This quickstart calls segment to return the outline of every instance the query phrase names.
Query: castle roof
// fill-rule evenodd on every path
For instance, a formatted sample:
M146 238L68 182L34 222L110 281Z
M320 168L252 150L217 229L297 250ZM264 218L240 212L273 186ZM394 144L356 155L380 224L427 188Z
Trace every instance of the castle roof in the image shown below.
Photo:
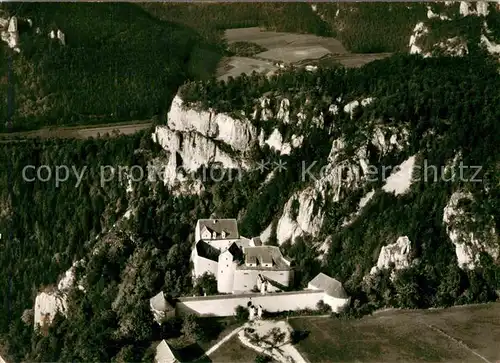
M200 219L198 221L201 231L205 227L211 232L215 232L219 235L224 231L226 234L226 239L238 239L239 237L238 227L236 219Z
M162 340L159 344L156 349L155 362L158 363L174 363L179 362L169 346L165 340Z
M245 256L245 263L248 264L258 264L256 265L270 264L274 267L279 268L288 267L283 258L283 256L278 246L257 246L255 247L250 247L244 248L243 252Z
M342 285L338 280L334 279L323 273L319 273L316 277L309 282L309 286L319 290L324 290L326 294L335 298L344 299L349 298L345 291Z
M220 251L216 248L207 243L202 240L201 240L196 243L196 248L195 246L198 256L201 257L206 258L214 261L218 261L218 257L220 253Z
M167 301L162 291L159 292L159 293L150 299L150 307L158 311L170 311L174 309Z

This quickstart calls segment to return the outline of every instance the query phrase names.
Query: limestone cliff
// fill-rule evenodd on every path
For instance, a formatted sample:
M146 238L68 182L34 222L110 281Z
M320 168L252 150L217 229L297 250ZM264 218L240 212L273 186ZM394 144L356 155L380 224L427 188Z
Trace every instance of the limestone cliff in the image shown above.
M338 203L348 193L360 187L370 173L368 145L376 147L381 156L394 151L400 151L408 146L408 135L405 129L399 129L378 125L372 135L368 135L364 144L360 145L351 157L346 154L347 144L343 138L334 140L327 163L317 179L314 179L308 187L294 194L286 204L277 226L277 240L279 245L289 239L293 240L297 237L305 233L315 236L319 233L324 219L325 212L319 204L317 200L327 200ZM292 205L296 199L300 206L295 218L292 212Z
M374 274L380 270L389 268L393 263L395 271L405 268L409 267L410 261L411 243L407 236L400 236L395 243L388 244L387 246L383 246L380 252L378 259L377 264L371 269L370 274Z
M489 253L495 260L499 255L499 246L497 233L492 219L485 225L476 223L476 217L464 205L474 201L472 194L462 191L456 191L451 196L443 211L443 221L449 238L455 247L455 251L459 267L466 269L473 269L479 264L479 256L481 252ZM477 231L483 231L480 235Z

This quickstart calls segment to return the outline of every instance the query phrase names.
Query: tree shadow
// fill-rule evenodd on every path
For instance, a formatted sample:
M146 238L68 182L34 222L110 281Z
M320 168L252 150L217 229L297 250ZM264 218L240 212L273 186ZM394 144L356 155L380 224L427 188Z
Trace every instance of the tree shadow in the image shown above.
M305 339L309 336L310 332L311 331L305 330L296 330L291 333L291 343L295 345L296 344Z
M208 318L200 319L199 318L198 323L203 332L205 342L206 341L210 341L216 339L224 330L226 326L224 319L217 317L212 318Z
M191 362L202 363L200 362L207 363L212 362L210 358L206 356L203 348L197 343L194 343L179 349L176 351L176 355L181 362Z

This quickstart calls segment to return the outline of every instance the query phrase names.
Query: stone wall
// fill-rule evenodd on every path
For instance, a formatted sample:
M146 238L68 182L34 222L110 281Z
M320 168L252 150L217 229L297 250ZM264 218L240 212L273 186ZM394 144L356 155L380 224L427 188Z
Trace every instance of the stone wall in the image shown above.
M305 291L262 294L258 293L234 295L220 295L201 297L191 297L179 299L176 306L176 314L180 316L191 313L200 316L230 316L235 315L235 308L239 305L246 307L249 302L255 305L262 305L263 309L269 312L276 312L292 310L315 309L317 304L320 300L324 300L324 292L320 290L316 291L304 290Z

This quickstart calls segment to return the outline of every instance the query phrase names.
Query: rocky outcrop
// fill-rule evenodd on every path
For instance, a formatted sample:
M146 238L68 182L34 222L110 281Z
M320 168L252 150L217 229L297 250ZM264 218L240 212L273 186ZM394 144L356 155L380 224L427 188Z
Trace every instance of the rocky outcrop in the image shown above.
M410 38L409 42L410 54L422 54L422 50L420 46L416 44L418 44L419 39L429 32L428 28L425 26L423 22L418 22L420 23L417 23ZM422 55L424 55L424 57L431 55L427 53Z
M56 29L58 30L53 30L49 32L49 37L52 39L58 39L61 45L65 45L66 44L65 35L60 29Z
M40 293L36 296L34 310L34 330L40 329L41 331L51 325L57 313L66 314L67 305L66 298L66 294L61 292L57 290L52 291L48 290Z
M443 211L443 220L448 236L455 247L455 251L459 267L465 269L473 269L478 265L480 252L487 253L497 260L499 254L498 237L494 227L493 220L485 226L475 224L475 218L462 204L474 202L472 194L466 192L458 191L453 193ZM489 239L490 243L486 243ZM483 233L478 232L483 231Z
M271 134L268 139L263 142L268 145L269 145L270 148L280 153L283 147L283 139L281 134L278 129L275 129Z
M474 10L474 3L461 1L460 4L460 14L463 16L475 15L480 16L487 16L489 12L488 5L488 3L484 1L479 1L475 3L476 7Z
M64 273L56 288L47 289L36 296L34 310L34 330L38 329L42 330L51 325L57 313L61 313L65 317L67 308L67 294L70 288L74 287L75 281L75 270L78 266L78 265L83 263L83 259L74 263L69 270ZM80 290L84 291L83 287L79 282L78 287Z
M344 106L344 112L350 114L351 119L353 116L354 110L358 107L364 107L368 105L373 102L374 98L370 97L360 100L355 100L348 103Z
M296 237L306 233L314 236L319 233L324 219L324 212L321 206L316 204L318 199L338 202L344 197L344 193L359 188L366 177L370 172L368 156L368 143L372 142L368 138L366 143L358 147L354 154L350 156L345 155L346 145L345 141L341 138L334 141L328 159L328 163L321 171L319 176L315 177L307 174L307 168L311 165L303 166L303 178L307 181L313 179L311 185L305 189L294 194L286 203L277 227L277 238L279 245L289 239L293 242ZM384 128L384 126L377 126L385 129L379 131L375 130L376 133L386 135L387 133L387 138L377 138L374 146L378 148L381 155L404 148L408 145L407 134L405 130L398 130L394 128ZM295 199L301 204L297 213L291 210ZM396 141L391 144L391 139Z
M176 155L178 160L174 164L176 168L181 168L187 172L193 172L202 166L212 163L219 163L228 168L237 168L243 165L234 156L223 150L212 140L198 133L192 132L188 132L184 133L173 130L167 127L157 127L154 136L154 140L160 144L165 150L169 151L172 155Z
M409 49L411 54L420 54L424 57L430 57L435 55L439 55L461 57L469 54L468 40L466 36L460 31L458 26L455 34L448 32L442 32L443 36L439 35L440 41L428 46L424 49L423 40L433 27L427 25L420 21L415 27L409 42ZM482 25L480 43L485 47L487 51L496 56L500 55L500 46L495 43L494 39L491 39L487 21L491 20L488 15L493 8L488 2L481 1L477 2L460 2L458 17L483 17L484 20ZM434 13L428 5L428 18L436 20L445 21L453 20L446 15Z
M0 25L0 37L2 41L6 42L9 47L10 48L17 52L20 52L19 45L18 19L14 16L9 19L1 18Z
M172 187L176 187L183 183L194 180L196 171L202 166L206 166L217 163L223 168L230 169L246 169L250 166L243 160L242 155L237 153L231 154L221 148L215 141L205 137L198 133L194 132L181 132L172 130L168 127L158 126L153 135L153 140L161 145L169 154L168 162L160 167L160 173L164 183ZM199 188L191 191L200 192Z
M277 119L282 121L285 125L290 123L289 113L290 105L290 101L285 98L281 100L279 108L277 115Z
M410 261L411 243L407 236L403 236L398 238L396 242L382 247L379 255L378 260L376 265L371 268L370 274L372 275L376 273L380 270L390 268L393 263L394 265L394 271L397 271L406 268L410 266Z
M500 44L496 44L495 42L489 40L486 35L482 34L481 37L481 43L486 49L489 53L493 55L500 56Z
M443 55L448 56L461 57L467 55L469 51L468 49L467 42L463 37L455 36L455 37L447 39L445 41L437 43L433 47L435 51L439 52Z
M316 192L314 188L307 188L288 200L284 207L283 213L278 223L276 231L276 235L278 243L281 244L290 239L293 243L295 238L307 233L313 235L313 236L318 234L322 225L324 214L321 210L315 213L314 206L316 198ZM298 212L295 217L293 207L294 202L299 204Z
M180 97L176 96L173 101L168 116L168 126L157 126L152 136L153 140L161 145L169 154L168 161L160 167L156 166L156 173L162 177L165 184L177 190L180 188L189 193L198 193L202 190L200 180L195 178L195 174L200 167L216 164L225 169L247 169L249 165L244 156L256 138L257 132L256 128L246 119L241 120L233 118L225 114L217 114L213 110L203 111L198 111L185 105ZM183 188L188 183L195 187Z
M413 171L416 157L417 156L413 155L406 160L396 168L396 169L387 179L382 189L388 193L392 193L396 195L399 195L407 193L412 183L413 177L412 179Z
M429 30L422 21L415 26L413 33L410 38L409 44L410 54L421 54L424 58L429 57L436 53L447 56L465 56L468 52L467 42L465 38L461 36L457 36L445 39L432 45L429 49L424 50L421 44L424 37L429 33Z
M172 130L183 132L196 132L207 138L223 142L235 150L242 151L249 149L251 142L257 137L257 129L247 120L239 120L222 113L217 113L213 110L203 111L199 111L185 106L180 96L176 96L173 100L168 116L168 128Z
M438 18L442 20L450 20L450 18L449 17L445 15L439 14L433 12L430 6L427 6L427 18L429 19Z

